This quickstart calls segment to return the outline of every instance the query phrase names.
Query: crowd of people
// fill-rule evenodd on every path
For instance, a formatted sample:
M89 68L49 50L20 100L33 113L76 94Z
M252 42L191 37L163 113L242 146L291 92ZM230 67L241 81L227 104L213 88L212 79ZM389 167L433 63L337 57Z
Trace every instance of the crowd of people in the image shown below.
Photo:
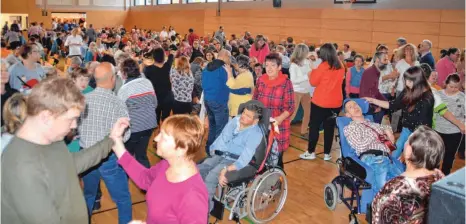
M249 164L263 134L257 126L265 109L278 128L276 136L279 168L284 169L283 155L290 145L291 124L301 106L304 113L299 130L301 135L308 140L308 149L299 157L306 160L315 160L320 130L324 136L324 160L332 160L331 151L336 126L335 117L342 113L353 120L345 129L346 137L362 161L376 170L373 186L373 223L393 223L424 222L430 190L420 185L430 185L450 172L457 153L464 160L465 102L465 51L457 48L442 51L440 59L436 61L431 52L432 42L424 39L417 47L400 37L390 59L387 45L379 44L374 55L368 58L351 49L348 43L341 50L336 43L326 43L319 46L296 43L291 37L277 43L260 34L254 37L248 31L241 36L226 36L223 27L206 36L199 36L192 28L182 37L172 26L159 32L135 27L127 32L123 26L97 29L90 24L86 27L84 21L72 22L52 20L52 30L45 30L41 24L32 23L25 38L16 23L4 29L1 46L10 49L11 54L1 60L2 124L2 166L9 168L2 170L2 220L6 223L86 223L94 210L100 208L100 179L104 181L112 199L117 205L119 223L129 223L133 220L131 197L128 186L128 176L145 193L148 207L146 223L207 223L216 186L225 184L242 169L253 169ZM155 136L157 154L165 160L151 165L146 151L155 130L159 134ZM357 104L349 99L363 98L371 104L369 111L374 121L366 120ZM403 197L403 193L415 199L401 215L393 213L403 208L393 209ZM194 155L205 152L209 158L196 165ZM397 147L393 151L379 139L381 135ZM63 60L66 64L62 76L58 68ZM393 166L390 160L401 160L402 166ZM204 132L208 133L207 142L202 150ZM384 118L390 120L390 125L382 125ZM394 132L400 133L396 142Z

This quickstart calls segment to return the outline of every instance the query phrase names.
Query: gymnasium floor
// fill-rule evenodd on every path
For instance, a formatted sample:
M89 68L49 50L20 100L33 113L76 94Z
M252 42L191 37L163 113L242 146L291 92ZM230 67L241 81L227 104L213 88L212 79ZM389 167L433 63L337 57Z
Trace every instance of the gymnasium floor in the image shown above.
M287 173L288 183L288 196L284 208L277 217L270 223L280 223L293 224L297 223L336 224L348 223L348 218L349 210L342 204L337 205L336 211L329 211L324 203L323 194L323 187L333 179L338 174L337 167L335 163L339 155L339 145L334 143L332 151L332 161L327 162L323 160L323 149L322 145L323 141L323 134L321 134L316 151L318 158L312 161L308 161L299 159L299 155L307 148L307 141L299 137L295 134L291 135L291 145L284 155L285 169ZM118 215L115 204L111 200L102 180L102 189L103 193L101 209L92 215L92 224L116 224ZM146 205L144 196L130 180L130 188L133 204L133 219L138 220L144 220L146 215ZM155 164L159 159L155 154L154 150L150 145L148 155L152 164ZM454 164L453 171L465 166L465 160L456 159ZM292 126L293 133L299 133L299 124ZM357 217L361 223L366 223L364 214ZM225 220L220 223L233 223L235 222ZM249 223L246 219L241 223ZM211 223L215 220L211 218Z

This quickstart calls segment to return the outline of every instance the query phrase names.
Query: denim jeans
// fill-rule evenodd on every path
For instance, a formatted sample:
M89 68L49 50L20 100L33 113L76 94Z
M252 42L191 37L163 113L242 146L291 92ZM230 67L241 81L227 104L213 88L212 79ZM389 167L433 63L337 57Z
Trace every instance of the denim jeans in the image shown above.
M118 214L119 224L126 224L132 220L132 204L128 184L128 179L123 169L118 165L116 156L112 153L104 162L88 171L83 177L84 188L83 190L89 214L91 216L94 203L96 199L97 190L99 186L100 178L102 177L113 201L116 203L118 210Z
M378 192L384 185L388 181L393 178L400 175L402 172L396 165L391 162L389 157L385 156L377 156L369 154L362 156L361 161L368 165L368 166L372 168L373 172L373 177L369 177L374 181L370 184L372 185L372 190L375 196Z
M206 149L207 155L209 155L210 147L210 146L221 133L223 129L226 125L228 123L229 117L229 112L228 108L227 103L221 104L214 101L205 101L205 107L207 112L209 124L209 128L208 139L206 145Z
M205 183L208 190L209 206L209 211L211 211L213 207L213 196L215 193L216 188L219 183L219 175L222 169L226 166L232 165L235 161L227 159L218 155L214 155L214 156L206 158L202 163L198 165L199 172L203 179Z
M125 146L129 153L134 156L137 161L141 164L147 168L150 168L150 163L147 156L147 148L150 141L150 138L154 129L148 129L148 130L132 133L131 134L129 139L126 143L125 141Z
M404 146L409 136L413 133L408 129L403 127L399 137L396 143L397 150L396 148L396 150L392 152L392 157L393 159L397 159L402 155L404 148Z

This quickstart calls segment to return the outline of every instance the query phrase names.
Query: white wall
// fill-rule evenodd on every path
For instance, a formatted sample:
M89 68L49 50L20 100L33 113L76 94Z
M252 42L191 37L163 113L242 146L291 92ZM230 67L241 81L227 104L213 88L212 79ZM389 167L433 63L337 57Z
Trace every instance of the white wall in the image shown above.
M0 20L1 27L3 27L6 21L8 21L8 25L9 27L12 23L11 19L10 21L10 16L21 16L22 19L21 28L24 29L26 28L26 17L29 15L25 14L13 14L1 13Z

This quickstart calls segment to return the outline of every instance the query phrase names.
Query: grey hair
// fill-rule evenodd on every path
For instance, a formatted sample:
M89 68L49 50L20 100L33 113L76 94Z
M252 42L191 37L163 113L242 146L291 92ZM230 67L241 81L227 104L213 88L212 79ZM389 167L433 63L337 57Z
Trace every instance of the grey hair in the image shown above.
M240 55L236 57L236 61L239 67L240 68L245 69L249 69L249 57L245 55Z
M402 47L404 45L407 44L407 40L403 37L399 37L397 40L398 44L399 42Z
M427 44L429 47L430 50L432 47L432 42L430 40L426 39L422 41L422 42Z
M76 56L77 57L72 57L71 60L71 64L76 65L81 65L82 63L82 61L80 57Z

